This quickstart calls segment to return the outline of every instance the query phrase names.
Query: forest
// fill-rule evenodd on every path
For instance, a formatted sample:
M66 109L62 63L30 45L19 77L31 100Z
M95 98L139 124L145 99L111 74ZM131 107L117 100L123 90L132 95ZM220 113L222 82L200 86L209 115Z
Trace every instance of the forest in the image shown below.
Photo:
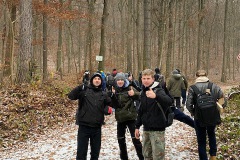
M239 62L236 57L239 53L239 12L240 2L232 0L133 0L43 0L0 0L1 11L0 18L1 23L0 28L0 32L2 39L0 46L1 50L0 59L0 80L1 86L5 86L16 83L29 82L34 79L45 81L53 74L58 74L62 79L62 75L73 74L79 79L84 70L88 70L92 73L97 70L110 71L114 68L124 72L132 72L136 77L140 71L146 68L152 68L159 67L164 75L168 78L174 68L178 68L184 72L189 78L193 77L197 69L205 69L211 75L221 82L234 81L239 73Z
M236 0L0 0L0 34L1 38L0 49L0 149L13 146L16 142L24 141L36 133L43 134L45 129L54 128L58 125L62 126L66 123L70 123L75 119L72 115L76 106L66 98L66 94L76 85L82 82L82 75L86 69L93 73L100 69L106 73L111 72L113 68L123 72L131 72L136 79L143 69L149 68L153 69L159 67L166 78L170 77L173 70L177 68L189 79L190 84L194 82L196 70L201 69L206 70L210 79L224 88L231 87L223 90L228 98L231 93L237 93L229 99L228 107L225 112L223 123L218 130L218 139L220 143L220 150L219 159L235 159L239 158L240 140L239 96L240 62L239 54L240 46L240 1Z

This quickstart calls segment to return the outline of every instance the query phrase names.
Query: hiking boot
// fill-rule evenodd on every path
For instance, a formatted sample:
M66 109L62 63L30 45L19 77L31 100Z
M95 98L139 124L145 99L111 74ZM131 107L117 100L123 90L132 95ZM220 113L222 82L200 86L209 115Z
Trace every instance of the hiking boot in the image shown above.
M210 156L210 160L216 160L216 156Z

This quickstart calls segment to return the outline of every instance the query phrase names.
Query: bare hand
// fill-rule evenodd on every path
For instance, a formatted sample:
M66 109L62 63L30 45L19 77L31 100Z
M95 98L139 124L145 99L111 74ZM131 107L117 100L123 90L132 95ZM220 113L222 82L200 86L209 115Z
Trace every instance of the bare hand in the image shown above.
M149 91L146 91L146 95L148 98L152 98L152 99L156 98L156 94L155 93L152 89L151 87Z
M112 87L112 91L115 95L115 90L113 86Z
M139 139L140 135L139 129L135 129L135 138L138 139Z

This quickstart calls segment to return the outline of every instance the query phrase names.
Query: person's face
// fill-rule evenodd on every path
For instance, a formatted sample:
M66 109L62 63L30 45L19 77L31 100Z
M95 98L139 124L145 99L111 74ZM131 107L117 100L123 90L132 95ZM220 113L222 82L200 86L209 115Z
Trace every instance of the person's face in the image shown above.
M141 79L142 80L142 84L146 87L148 87L154 82L154 78L150 75L143 75Z
M131 74L128 78L129 81L132 81L133 77L132 79L132 75Z
M99 87L101 84L101 78L97 76L93 78L93 85L97 87Z
M122 87L124 84L124 80L120 79L121 80L117 80L117 83L118 87Z

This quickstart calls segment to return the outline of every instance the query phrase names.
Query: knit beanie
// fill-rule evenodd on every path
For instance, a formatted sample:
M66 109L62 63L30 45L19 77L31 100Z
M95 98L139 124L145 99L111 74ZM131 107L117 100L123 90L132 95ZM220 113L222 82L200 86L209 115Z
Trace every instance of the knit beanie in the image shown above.
M96 72L96 73L93 74L90 80L90 84L93 85L93 80L95 77L99 77L101 79L101 83L100 87L102 84L102 78L101 73Z
M115 77L116 82L117 81L120 80L124 80L125 82L126 78L126 77L124 73L120 72L121 73L117 73Z

